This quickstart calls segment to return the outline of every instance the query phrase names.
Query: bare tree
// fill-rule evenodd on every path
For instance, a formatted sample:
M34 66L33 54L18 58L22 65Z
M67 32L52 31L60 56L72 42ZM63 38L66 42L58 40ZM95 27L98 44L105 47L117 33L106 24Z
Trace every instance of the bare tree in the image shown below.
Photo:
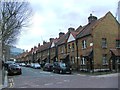
M23 29L21 28L28 26L29 21L30 19L31 13L32 15L31 11L32 12L29 2L17 2L17 0L14 0L14 2L4 2L4 0L0 2L0 36L1 36L0 40L2 40L2 42L4 45L7 44L11 44L16 42L17 38L17 36L21 33L19 32Z
M29 2L18 0L0 0L0 69L1 67L1 62L4 61L5 61L5 56L7 51L6 46L9 45L16 43L16 41L21 31L22 29L23 31L23 27L25 27L29 25L28 23L29 23L31 15L32 15L32 10L30 6Z

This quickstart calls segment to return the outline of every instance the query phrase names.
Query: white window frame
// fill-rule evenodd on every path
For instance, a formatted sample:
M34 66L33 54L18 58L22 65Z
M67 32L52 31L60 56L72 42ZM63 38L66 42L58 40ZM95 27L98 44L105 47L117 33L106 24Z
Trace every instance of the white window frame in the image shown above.
M87 47L87 42L88 41L84 40L82 42L82 49L88 48Z
M103 54L102 59L102 61L103 65L107 65L108 63L107 58L107 54Z
M116 40L116 48L120 48L120 40Z
M81 60L81 65L86 65L85 61L85 57L82 57Z
M102 48L107 48L107 39L106 38L102 38Z
M75 45L76 44L72 43L72 47L71 51L74 51L75 49ZM73 47L74 47L74 48L73 49Z

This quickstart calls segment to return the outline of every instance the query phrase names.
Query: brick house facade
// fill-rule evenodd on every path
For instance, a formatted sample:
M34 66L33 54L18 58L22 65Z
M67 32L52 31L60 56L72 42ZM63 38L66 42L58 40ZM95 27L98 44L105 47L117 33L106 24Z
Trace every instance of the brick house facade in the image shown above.
M120 55L115 53L119 51L120 41L119 33L120 31L120 25L115 18L111 13L112 12L108 12L106 15L99 19L91 14L90 15L88 18L88 24L82 27L83 26L79 26L76 30L73 28L69 28L67 33L66 34L62 33L59 33L59 38L54 39L51 38L50 42L45 43L44 41L43 45L38 45L36 52L34 56L35 58L36 56L35 60L39 61L39 63L46 62L52 63L56 61L60 62L61 61L66 63L71 64L73 69L76 69L88 71L103 70L112 70L117 67L114 67L114 64L118 66L119 68L119 65ZM116 42L118 46L116 49ZM34 58L31 59L34 60ZM115 59L116 57L117 59L117 60Z

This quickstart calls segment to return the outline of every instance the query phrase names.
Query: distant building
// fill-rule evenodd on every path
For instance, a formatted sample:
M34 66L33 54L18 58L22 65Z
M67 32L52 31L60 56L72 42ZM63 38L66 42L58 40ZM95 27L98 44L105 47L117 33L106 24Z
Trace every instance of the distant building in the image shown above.
M20 54L24 52L24 50L16 47L15 46L11 46L10 49L10 57L13 58L15 56Z

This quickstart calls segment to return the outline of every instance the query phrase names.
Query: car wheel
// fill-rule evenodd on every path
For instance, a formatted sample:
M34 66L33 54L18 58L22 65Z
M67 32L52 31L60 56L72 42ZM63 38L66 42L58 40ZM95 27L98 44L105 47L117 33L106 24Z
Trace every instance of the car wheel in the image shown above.
M55 73L55 70L53 70L53 73Z
M18 74L21 75L23 73L21 72Z
M61 75L63 73L61 69L59 72Z

